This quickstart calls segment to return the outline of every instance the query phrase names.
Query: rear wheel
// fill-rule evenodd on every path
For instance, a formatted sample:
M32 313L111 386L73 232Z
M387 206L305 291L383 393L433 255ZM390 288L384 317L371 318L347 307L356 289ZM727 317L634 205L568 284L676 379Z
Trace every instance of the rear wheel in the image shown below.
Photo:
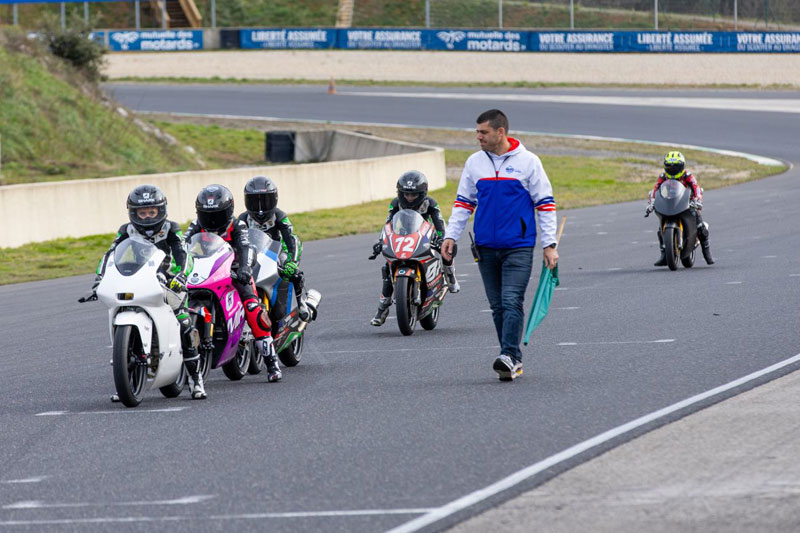
M408 277L402 276L397 279L395 290L396 298L396 312L399 329L403 335L407 336L413 334L416 323L416 307L413 303L413 292L414 284L412 279Z
M300 334L291 341L287 347L278 353L278 356L281 362L287 367L293 367L300 363L302 355L302 351L304 343L304 335Z
M667 264L670 270L674 271L678 268L680 252L678 231L673 227L665 228L663 237L664 241Z
M168 398L174 398L179 396L182 392L187 381L187 375L185 367L182 362L180 372L174 384L169 385L159 388L162 395Z
M440 307L438 306L432 310L432 312L420 320L421 327L426 330L432 330L437 326Z
M681 257L681 262L685 268L692 268L695 261L695 257L696 247L692 247L691 251L689 253L686 257Z
M222 366L223 371L230 380L237 381L242 379L247 374L250 363L251 354L248 345L250 343L239 343L236 356Z
M145 362L145 356L138 330L130 325L120 325L115 331L113 347L113 373L116 389L121 402L127 407L136 407L142 402L146 381L147 368Z

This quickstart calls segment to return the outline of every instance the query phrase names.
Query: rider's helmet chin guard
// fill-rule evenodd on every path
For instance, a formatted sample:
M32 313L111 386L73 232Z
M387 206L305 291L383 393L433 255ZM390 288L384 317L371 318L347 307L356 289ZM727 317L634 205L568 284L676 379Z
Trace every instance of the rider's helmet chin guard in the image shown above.
M426 176L420 171L413 170L403 173L397 181L397 188L399 207L403 209L411 209L416 210L420 208L426 199L428 188L428 181ZM405 198L405 194L417 194L417 196L413 201L409 201Z
M244 196L245 206L251 218L263 225L272 215L278 203L278 188L270 178L260 175L252 178L248 181L244 188Z
M197 196L196 203L197 220L200 227L204 230L212 232L220 232L225 230L233 219L234 205L234 201L233 196L229 189L221 185L214 184L203 188Z
M126 203L130 222L139 233L151 237L161 231L161 229L167 217L167 201L165 196L158 186L146 184L138 186L129 194ZM152 209L142 209L145 208L155 208L155 216L142 216L141 212L150 211L152 214Z
M664 168L667 178L672 179L678 179L683 176L685 167L685 156L680 152L676 151L672 151L667 153L664 159Z

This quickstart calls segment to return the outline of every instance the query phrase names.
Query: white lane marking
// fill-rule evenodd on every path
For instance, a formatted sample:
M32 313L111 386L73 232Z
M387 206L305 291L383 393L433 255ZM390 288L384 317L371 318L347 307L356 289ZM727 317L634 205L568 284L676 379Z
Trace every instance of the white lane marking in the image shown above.
M565 342L557 343L558 346L594 345L608 345L631 344L659 344L675 342L675 339L657 339L659 340L635 341L608 341L586 342Z
M361 350L350 350L328 351L315 351L312 353L321 354L346 354L369 353L400 352L419 352L421 348L398 348L396 349L383 349ZM445 350L470 350L495 348L499 348L501 346L497 345L495 346L475 346L443 347L436 349Z
M606 270L611 271L619 271L623 269L620 267L612 267L614 268L609 268Z
M609 233L607 232L597 232L596 235L606 235Z
M482 313L490 313L493 311L490 309L485 309L480 311Z
M125 409L101 411L82 411L78 412L62 411L52 411L39 413L34 416L53 416L76 415L116 414L123 413L147 413L170 412L179 412L188 409L188 407L170 407L172 408L152 409Z
M798 274L790 274L790 277L800 277L800 273Z
M57 503L47 503L40 501L23 501L3 506L2 509L14 510L31 509L60 508L102 507L121 506L147 506L152 505L156 506L173 505L189 505L199 503L214 498L214 495L192 495L170 500L142 501L102 503L93 502Z
M408 509L376 509L339 511L258 513L202 516L127 517L107 517L76 519L20 520L0 521L0 526L26 526L49 525L96 524L180 521L187 520L222 520L220 521L247 519L335 517L368 516L415 514L424 514L434 512L436 508L410 508Z
M642 97L563 95L468 93L400 92L385 92L347 91L347 95L375 97L478 100L550 103L588 104L646 107L659 107L705 109L767 112L800 113L800 100L787 98L775 99L715 98Z
M386 533L411 533L502 492L530 478L539 473L595 447L680 410L740 386L800 361L800 353L790 358L715 388L685 399L621 425L575 445L545 459L520 470L496 482L453 501L435 510L391 530Z
M733 281L731 282L726 282L727 285L734 285L743 284L743 282L741 281Z
M552 309L556 310L576 310L581 308L579 307L557 307Z
M28 478L20 479L6 480L1 483L8 484L21 484L34 483L38 483L42 481L49 476L36 476Z
M784 162L758 155L728 150L723 150L694 145L637 139L633 139L587 135L581 135L515 130L518 135L534 135L593 140L611 141L662 146L674 148L681 148L698 150L723 155L746 158L762 165L773 166L784 166ZM201 117L246 120L255 120L271 122L302 122L317 123L329 125L334 124L356 126L397 127L407 128L411 126L416 128L433 129L474 133L474 128L460 128L437 126L423 126L398 123L388 123L353 121L335 121L316 119L239 115L192 113L168 113L173 116ZM164 114L160 111L145 111L139 110L137 114ZM793 168L792 164L788 163L789 168Z
M775 255L764 255L766 256L762 256L762 258L776 258L779 256Z

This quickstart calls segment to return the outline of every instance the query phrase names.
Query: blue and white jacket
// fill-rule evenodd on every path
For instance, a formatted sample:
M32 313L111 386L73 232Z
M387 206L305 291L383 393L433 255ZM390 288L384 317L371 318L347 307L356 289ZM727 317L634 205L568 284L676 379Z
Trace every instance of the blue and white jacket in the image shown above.
M542 246L546 247L556 242L556 207L550 182L538 157L526 149L518 140L508 137L511 149L501 156L485 151L478 151L467 159L458 188L457 196L445 234L445 238L458 239L465 228L471 214L475 212L474 230L476 245L499 249L530 247L535 246L537 233L534 213L538 214Z

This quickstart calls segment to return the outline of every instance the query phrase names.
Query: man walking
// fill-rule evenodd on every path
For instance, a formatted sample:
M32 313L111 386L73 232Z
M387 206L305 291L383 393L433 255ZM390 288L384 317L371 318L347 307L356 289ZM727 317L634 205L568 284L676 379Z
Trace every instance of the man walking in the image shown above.
M501 346L501 352L492 366L502 381L511 381L522 374L522 357L520 346L524 325L524 295L531 273L537 231L534 212L538 217L545 265L552 270L558 262L556 247L556 208L551 185L539 158L527 149L516 139L508 137L508 119L502 111L493 108L477 117L477 138L482 150L471 155L467 160L461 177L455 202L442 245L442 256L449 261L454 252L456 242L465 228L470 215L475 212L474 229L479 268L491 309L494 323Z

